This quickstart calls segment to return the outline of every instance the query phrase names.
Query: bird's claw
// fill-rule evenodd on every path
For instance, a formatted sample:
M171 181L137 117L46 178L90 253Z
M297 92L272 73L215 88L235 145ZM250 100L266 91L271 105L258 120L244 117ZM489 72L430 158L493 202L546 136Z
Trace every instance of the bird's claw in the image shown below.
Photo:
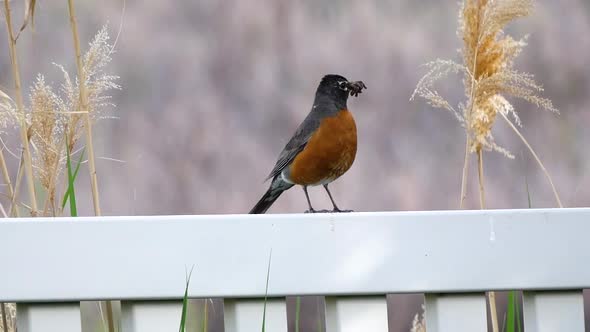
M307 210L303 213L330 213L334 211L330 210L321 210L309 209L311 210Z
M350 213L355 211L353 210L343 210L336 208L330 212L337 213Z
M325 210L327 209L321 210L317 210L313 209L307 210L303 213L350 213L355 211L353 210L343 210L336 208L337 209L329 210Z

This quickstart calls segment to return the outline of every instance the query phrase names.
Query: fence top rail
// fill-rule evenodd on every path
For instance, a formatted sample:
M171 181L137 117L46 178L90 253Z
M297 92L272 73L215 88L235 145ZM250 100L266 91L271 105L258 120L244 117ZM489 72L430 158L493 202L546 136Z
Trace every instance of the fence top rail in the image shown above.
M186 271L194 267L189 289L190 297L259 297L265 294L267 268L272 248L268 296L278 296L298 294L351 295L414 292L463 292L512 289L573 289L590 287L590 265L586 264L590 251L590 208L564 209L351 213L345 214L238 215L93 217L52 219L46 218L3 219L0 223L0 241L3 250L0 256L0 301L67 301L105 299L180 299L184 292Z

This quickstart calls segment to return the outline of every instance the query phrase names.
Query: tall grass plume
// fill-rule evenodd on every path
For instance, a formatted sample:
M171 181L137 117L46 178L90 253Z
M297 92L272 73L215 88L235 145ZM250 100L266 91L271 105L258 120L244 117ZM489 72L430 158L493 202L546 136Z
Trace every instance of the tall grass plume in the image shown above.
M414 319L413 317L412 325L410 331L411 332L426 332L426 324L424 315L425 309L423 304L421 310L421 311L415 314Z
M469 156L474 152L477 156L480 209L486 208L485 197L483 151L496 151L510 158L514 158L511 152L496 143L492 131L498 117L504 120L528 148L542 169L548 179L559 207L563 206L549 174L533 149L517 128L522 126L520 119L508 97L519 98L549 111L559 113L550 100L541 96L542 86L535 81L533 75L519 71L514 68L514 61L521 53L526 45L526 38L515 39L503 32L507 25L516 19L530 15L533 9L533 0L463 0L460 8L458 35L462 38L461 63L450 60L436 60L426 64L428 71L419 81L411 99L417 96L424 98L431 106L450 111L465 130L466 136L465 153L461 184L460 208L462 208L466 197L466 185L468 177ZM434 86L439 81L452 73L463 75L463 82L466 100L455 107L437 92ZM499 331L495 297L495 292L488 292L493 332Z
M63 73L64 80L56 92L45 80L40 74L31 89L29 113L27 118L33 153L33 161L36 178L47 193L47 198L44 205L43 214L48 214L48 207L52 208L52 215L56 216L57 196L57 188L66 163L66 151L73 153L78 147L78 142L84 131L83 112L79 111L79 101L80 81L78 77L72 79L67 70L61 65L55 64ZM112 49L110 44L107 28L103 27L96 35L90 44L83 61L86 81L89 93L87 109L91 120L94 121L106 117L106 111L114 106L110 101L111 97L108 93L112 90L121 88L116 82L119 77L105 73L105 69L111 60Z
M24 126L31 153L31 160L34 179L46 193L42 209L35 211L35 215L57 216L61 215L58 202L60 186L68 184L63 173L66 162L66 145L72 153L82 150L79 143L85 128L84 113L80 111L80 79L77 75L72 78L64 66L55 64L63 74L63 82L55 88L39 74L30 89L28 106L23 103L23 112L19 111L15 102L4 92L0 92L0 131ZM108 117L107 112L115 107L109 93L114 89L121 89L117 82L118 76L107 74L106 69L112 58L113 51L107 27L103 26L97 33L90 43L88 49L83 56L83 69L85 73L85 85L88 91L88 102L87 107L89 118L92 122ZM0 152L0 165L4 180L8 188L8 195L13 201L17 200L22 172L19 172L13 187L4 157L4 144ZM10 209L15 213L19 209Z
M542 86L535 81L533 75L519 71L514 68L514 61L521 53L526 45L526 37L516 40L504 32L505 27L515 19L530 15L533 9L533 0L464 0L461 5L458 34L463 39L463 47L461 51L462 63L438 59L426 64L428 71L420 80L411 98L422 97L432 106L450 111L466 131L466 148L460 204L462 208L465 197L465 190L467 175L467 165L470 153L476 153L482 165L483 161L483 151L497 151L509 158L515 158L511 152L496 143L492 131L498 117L506 121L531 152L543 170L549 181L558 205L562 206L559 196L548 173L532 148L518 129L522 126L518 114L511 103L507 98L512 97L522 99L538 107L558 113L550 100L541 96ZM435 90L435 83L452 73L462 74L466 101L454 107ZM479 166L480 173L483 177L483 165Z

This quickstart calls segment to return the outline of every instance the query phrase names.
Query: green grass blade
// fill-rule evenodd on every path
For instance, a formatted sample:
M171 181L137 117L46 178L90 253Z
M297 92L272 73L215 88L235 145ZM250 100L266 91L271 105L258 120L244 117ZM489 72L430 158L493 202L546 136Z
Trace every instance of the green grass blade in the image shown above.
M262 327L261 332L265 332L266 309L267 304L267 300L268 288L269 284L270 272L272 256L272 248L270 251L268 263L266 279L265 298L264 296L263 312Z
M299 327L300 323L300 319L301 303L301 298L302 297L298 296L296 298L296 302L295 321L295 332L299 332L300 331Z
M186 320L187 316L188 300L188 290L193 270L193 268L191 268L191 269L187 276L186 277L186 281L185 290L183 298L183 304L182 308L181 319L179 328L179 332L185 332L186 330Z
M515 332L515 323L516 313L515 308L517 305L516 300L516 296L515 291L510 291L508 295L507 313L506 318L506 332Z
M77 217L77 207L75 195L74 183L74 179L72 170L71 159L71 152L68 145L66 144L67 165L68 185L68 189L67 191L70 204L70 215L73 217ZM66 139L67 141L67 136Z
M70 200L70 211L72 211L72 198L74 201L73 205L74 209L73 209L75 213L71 213L72 216L77 216L77 211L75 199L75 195L74 184L78 174L84 155L85 149L82 150L80 157L78 161L75 169L73 173L71 171L71 154L67 145L66 146L66 150L67 164L68 186L63 198L61 208L63 210L68 200Z
M82 162L83 156L84 158L85 149L86 148L82 149L81 154L78 161L75 169L74 172L73 176L74 180L76 179Z

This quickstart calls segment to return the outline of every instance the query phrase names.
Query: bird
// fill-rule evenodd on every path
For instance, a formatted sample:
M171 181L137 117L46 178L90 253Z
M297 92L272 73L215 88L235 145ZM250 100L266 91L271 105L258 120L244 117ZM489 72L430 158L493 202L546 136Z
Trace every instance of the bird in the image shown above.
M336 204L328 186L332 182L344 174L353 164L357 150L357 130L355 121L352 114L348 109L347 102L349 95L357 97L367 86L361 81L348 81L345 77L335 74L329 74L322 77L317 89L311 110L297 129L280 154L275 165L265 181L272 180L268 189L254 207L250 210L249 214L262 214L266 212L282 193L295 185L301 186L305 194L308 206L306 213L327 212L352 212L352 210L341 210ZM333 210L315 210L312 206L308 192L308 187L321 185L325 189L333 206Z

